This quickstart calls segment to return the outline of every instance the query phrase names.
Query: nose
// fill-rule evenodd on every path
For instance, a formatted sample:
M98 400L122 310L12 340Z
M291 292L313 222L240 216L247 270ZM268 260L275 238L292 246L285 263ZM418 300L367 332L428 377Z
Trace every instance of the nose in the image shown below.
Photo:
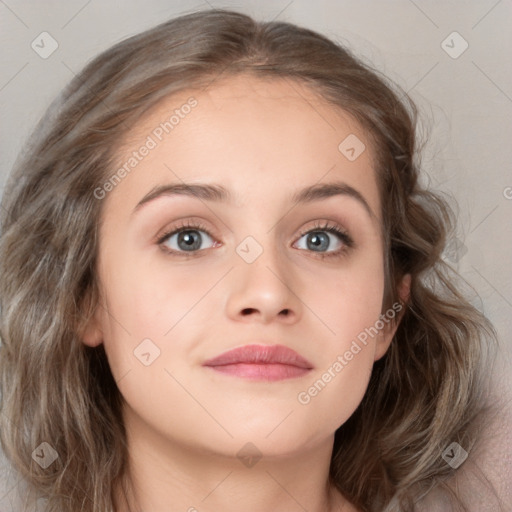
M276 321L288 324L296 323L300 319L302 312L302 303L295 289L298 285L289 266L277 249L271 250L265 247L263 252L254 262L248 263L236 255L238 259L235 269L230 273L228 299L226 304L227 314L231 319L241 322L258 322L266 324Z

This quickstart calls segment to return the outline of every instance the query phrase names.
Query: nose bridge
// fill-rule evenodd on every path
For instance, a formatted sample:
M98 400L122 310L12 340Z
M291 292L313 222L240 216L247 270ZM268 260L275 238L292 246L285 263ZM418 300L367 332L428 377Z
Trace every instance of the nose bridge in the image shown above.
M269 232L263 239L260 234L259 239L261 242L251 235L238 244L236 251L241 261L238 266L241 279L252 281L255 283L262 283L271 284L276 280L280 286L284 286L283 282L286 282L287 278L286 266L284 260L283 248L279 247L277 242L274 238L274 232Z
M229 315L236 319L244 318L249 315L256 316L266 321L278 316L289 318L297 318L300 313L300 303L293 291L293 276L287 264L285 256L275 237L275 230L258 235L259 241L255 236L249 235L240 242L236 248L237 263L232 276L227 307Z

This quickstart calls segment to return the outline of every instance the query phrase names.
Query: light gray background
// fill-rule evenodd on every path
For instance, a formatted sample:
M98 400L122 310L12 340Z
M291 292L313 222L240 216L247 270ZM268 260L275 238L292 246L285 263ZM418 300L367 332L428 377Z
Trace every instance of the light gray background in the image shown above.
M423 156L425 175L433 186L453 195L459 205L459 242L452 246L449 256L478 294L472 301L490 317L499 334L502 349L494 374L497 382L511 384L512 354L511 328L512 324L512 239L510 225L512 209L512 58L512 3L508 0L461 1L457 2L408 0L385 1L329 0L191 1L141 0L118 1L82 0L32 2L23 0L0 0L0 117L0 182L2 186L25 140L57 93L93 57L116 42L179 14L211 7L233 8L262 20L288 21L309 27L345 44L408 91L419 107L430 135ZM44 30L58 42L58 50L44 60L30 46ZM441 43L456 30L470 46L455 60L444 51ZM454 51L461 48L460 41L447 39Z

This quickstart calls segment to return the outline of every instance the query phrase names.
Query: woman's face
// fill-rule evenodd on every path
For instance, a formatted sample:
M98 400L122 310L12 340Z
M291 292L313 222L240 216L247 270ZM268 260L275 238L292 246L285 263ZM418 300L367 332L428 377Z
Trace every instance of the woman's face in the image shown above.
M124 415L130 426L173 443L234 456L248 441L266 455L289 454L331 441L335 430L351 416L365 393L374 361L385 353L393 333L391 320L397 311L381 316L384 283L379 194L367 134L348 115L328 105L304 86L287 80L271 81L240 76L215 83L204 91L191 91L168 98L136 125L123 146L112 179L95 192L104 214L100 232L99 275L103 296L83 341L90 346L104 342L112 372L125 401ZM204 364L233 349L252 345L234 356ZM284 346L303 358L293 358Z

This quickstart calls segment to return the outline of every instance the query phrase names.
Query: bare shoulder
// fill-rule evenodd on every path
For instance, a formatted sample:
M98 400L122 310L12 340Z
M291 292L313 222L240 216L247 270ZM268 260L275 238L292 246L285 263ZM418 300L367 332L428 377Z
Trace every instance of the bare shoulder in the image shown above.
M473 473L468 476L469 486L475 481L475 477L479 477L487 482L490 489L487 499L491 502L494 497L494 509L488 505L482 505L476 510L483 511L500 510L498 504L507 512L512 511L512 385L510 378L508 382L504 381L495 391L496 409L488 420L488 424L482 433L482 441L467 469Z
M474 450L460 467L453 479L447 483L450 488L456 490L463 500L468 512L512 512L512 391L509 383L504 383L492 391L495 402L495 408L488 418L484 418L485 426L481 432L481 438ZM417 512L441 512L447 509L449 496L440 489L435 489L418 505Z

